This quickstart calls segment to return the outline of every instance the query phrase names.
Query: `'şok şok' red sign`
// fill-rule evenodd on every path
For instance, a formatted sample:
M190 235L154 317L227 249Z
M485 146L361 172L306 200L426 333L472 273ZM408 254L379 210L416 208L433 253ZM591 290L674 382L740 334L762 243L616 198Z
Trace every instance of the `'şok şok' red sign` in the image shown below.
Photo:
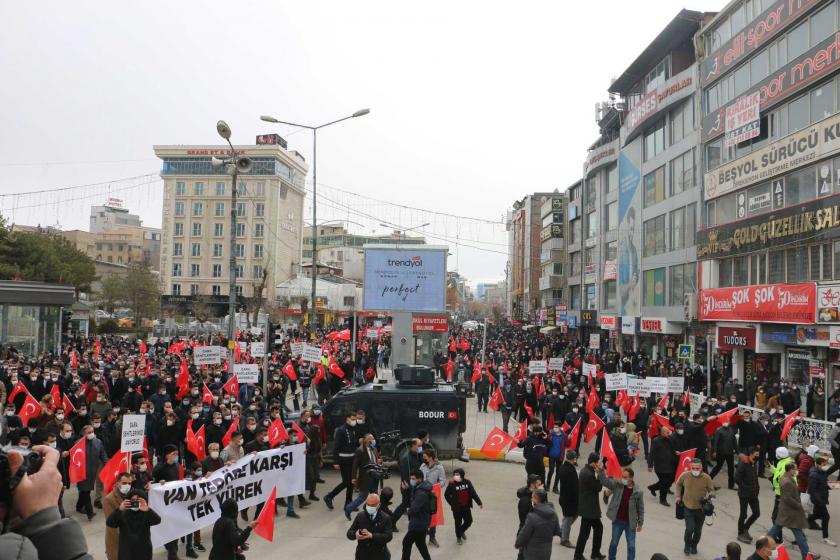
M699 306L699 317L700 321L711 320L791 323L814 323L816 319L816 283L802 283L800 284L777 284L708 289L701 290Z

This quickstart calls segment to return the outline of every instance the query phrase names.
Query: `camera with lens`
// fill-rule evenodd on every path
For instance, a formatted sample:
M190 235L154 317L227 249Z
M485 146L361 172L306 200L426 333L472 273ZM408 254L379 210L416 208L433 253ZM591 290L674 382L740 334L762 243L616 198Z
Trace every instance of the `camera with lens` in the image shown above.
M390 474L387 468L382 465L373 463L364 467L370 477L374 480L384 480L389 478Z
M14 492L17 486L25 475L32 475L38 472L42 464L43 460L42 456L38 453L27 449L6 447L0 448L0 503L7 506L7 512L11 511ZM8 457L9 451L14 451L22 455L23 461L17 471L12 475L11 468ZM1 520L4 526L9 519Z

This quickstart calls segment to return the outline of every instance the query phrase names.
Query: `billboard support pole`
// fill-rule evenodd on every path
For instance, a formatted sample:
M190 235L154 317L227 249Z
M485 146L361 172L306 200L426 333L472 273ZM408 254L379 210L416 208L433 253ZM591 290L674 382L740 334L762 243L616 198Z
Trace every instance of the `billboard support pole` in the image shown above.
M352 318L353 316L352 329L352 342L351 357L355 367L356 356L357 336L357 326L356 321L357 321L355 308L354 307Z

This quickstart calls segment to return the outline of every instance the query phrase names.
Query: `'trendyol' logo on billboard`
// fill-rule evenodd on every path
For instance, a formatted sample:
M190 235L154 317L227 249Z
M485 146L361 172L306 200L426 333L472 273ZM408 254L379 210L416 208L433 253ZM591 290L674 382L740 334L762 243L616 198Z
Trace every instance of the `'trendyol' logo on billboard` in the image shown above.
M406 260L388 259L387 262L388 266L399 267L422 267L423 263L422 259L419 255L415 255Z

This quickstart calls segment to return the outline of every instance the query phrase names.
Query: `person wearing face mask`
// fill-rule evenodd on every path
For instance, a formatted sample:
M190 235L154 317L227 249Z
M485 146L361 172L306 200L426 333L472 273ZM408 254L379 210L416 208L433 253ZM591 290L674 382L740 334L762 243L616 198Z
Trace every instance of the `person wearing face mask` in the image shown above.
M221 458L219 443L210 443L207 447L207 455L201 462L202 471L207 475L215 471L225 465Z
M149 492L151 481L151 474L148 461L142 453L134 453L131 459L132 465L131 469L132 481L132 488Z
M579 513L582 520L574 554L574 560L580 560L584 557L583 553L591 532L593 533L592 550L591 558L595 560L603 560L607 558L599 551L602 543L603 527L601 516L599 494L602 488L598 473L604 468L600 457L597 453L590 453L587 464L581 470L579 474Z
M758 497L759 492L757 463L759 455L758 447L752 447L742 456L734 477L738 487L738 494L740 506L740 512L738 520L738 540L745 543L752 543L752 538L748 531L752 525L760 517L760 509ZM747 518L747 507L751 510L751 516Z
M235 500L229 498L220 505L221 516L214 524L212 532L212 545L209 555L209 560L235 560L242 557L241 548L246 542L258 521L253 521L244 529L240 530L237 524L237 514L239 507Z
M514 406L515 397L512 384L506 379L501 389L503 401L500 407L500 410L502 414L503 431L508 432L509 423Z
M636 533L641 532L644 520L644 491L634 484L634 471L628 467L624 467L620 480L608 478L603 470L599 471L599 480L602 486L610 490L612 494L607 509L606 515L612 522L612 535L609 547L608 556L609 560L615 560L618 546L622 534L624 534L627 542L627 560L635 560L635 549Z
M461 546L466 539L466 532L473 523L471 512L473 501L483 508L483 504L470 480L466 478L464 468L456 468L453 472L453 476L442 495L452 509L457 544Z
M549 467L546 483L546 489L551 487L554 494L558 494L559 472L559 467L563 459L566 437L559 424L555 424L549 432L547 443L548 448L547 452ZM554 479L553 488L551 482L556 470L558 474Z
M16 413L15 407L14 403L7 403L5 407L4 414L0 422L0 445L4 445L8 443L10 434L20 430L23 425L21 419ZM4 403L6 400L5 391L3 391L3 386L0 382L0 397Z
M353 489L352 480L352 471L353 459L359 443L355 433L356 419L355 412L348 412L345 417L345 423L335 429L333 441L334 445L333 453L335 469L340 471L342 481L332 489L324 498L324 503L329 509L333 509L333 500L343 489L345 493L344 507L351 502Z
M112 410L112 405L103 389L100 389L96 396L96 400L90 406L90 413L92 417L95 414L101 417L105 417L107 413Z
M578 515L579 491L579 481L577 469L578 453L574 450L570 449L565 452L565 458L558 470L557 476L560 483L560 490L559 503L562 515L561 524L561 546L574 549L576 547L569 541L571 528Z
M424 446L422 457L422 462L420 469L424 476L424 480L433 486L436 485L443 485L446 481L445 470L443 466L437 459L436 452L432 449ZM439 545L436 539L436 527L430 527L428 532L429 536L429 543L439 549Z
M777 560L778 556L777 543L771 536L762 536L755 540L755 553L749 556L746 560Z
M152 557L151 527L161 522L161 517L148 506L145 492L137 489L131 489L119 505L119 507L110 514L106 520L107 530L117 530L119 535L117 552L118 556L113 557L122 560L145 560Z
M158 463L153 470L153 479L155 483L180 480L179 452L177 445L169 444L162 449L162 456ZM168 560L178 560L178 540L176 539L165 544Z
M351 513L357 509L365 500L369 494L375 492L378 485L379 480L372 476L369 466L379 464L381 461L375 447L375 440L372 434L365 434L359 447L356 451L354 455L351 471L351 482L358 492L358 496L348 504L344 508L345 517L349 520L351 519Z
M807 517L809 528L821 530L823 543L833 547L837 547L837 543L829 538L828 525L830 517L828 512L829 496L828 475L827 477L828 465L828 461L825 456L821 455L816 458L814 465L809 474L807 491L813 505L813 513ZM816 520L821 520L821 525L816 525Z
M402 455L399 460L399 468L401 480L400 487L402 498L400 505L395 509L392 518L395 529L396 524L407 509L410 502L411 493L410 482L411 473L419 470L421 464L420 453L422 453L422 441L418 439L414 439L411 444Z
M543 487L534 491L532 495L532 508L517 536L514 546L522 551L524 560L547 560L551 558L552 538L561 535L559 520L552 504L547 502L548 495Z
M525 469L527 474L535 474L540 476L541 480L545 480L545 468L544 459L548 450L548 440L542 429L542 427L538 422L532 425L531 433L523 440L518 442L517 446L523 449L523 455L525 459Z
M184 438L185 434L185 424L179 421L177 416L171 412L164 416L158 424L155 444L156 454L160 460L164 455L164 449L170 445L177 447Z
M712 441L712 458L716 460L716 464L710 473L710 476L713 480L722 469L725 462L727 467L728 485L729 489L735 489L734 474L734 457L738 447L738 443L733 429L730 425L729 421L724 421L719 428L715 431Z
M205 428L207 440L207 443L216 443L220 445L230 423L225 421L221 412L217 411L212 413L212 418Z
M96 436L92 426L84 426L82 433L82 437L86 438L85 449L86 471L86 479L77 483L78 497L76 508L77 512L86 514L89 521L94 517L93 505L91 501L91 492L95 490L95 485L100 469L109 461L102 442Z
M660 428L660 435L653 440L647 460L648 471L654 471L659 481L647 487L654 497L659 493L659 503L667 507L671 506L667 501L667 496L675 476L678 458L678 452L674 449L672 431L664 426Z
M371 493L366 497L364 510L358 513L346 533L348 539L357 541L355 560L390 560L390 555L386 544L392 540L393 534L391 517L380 509L380 499L377 494Z
M784 467L784 473L779 480L780 496L778 510L771 529L768 534L781 542L782 536L782 527L788 528L792 531L803 558L807 557L810 552L806 536L803 530L808 527L807 520L795 479L796 467L795 463L786 463ZM812 553L814 560L819 560L820 554Z
M244 438L242 432L237 431L233 432L229 443L221 452L221 458L225 465L234 463L240 459L244 454L244 449L243 444Z
M487 413L487 409L489 400L490 386L490 380L485 369L481 369L479 377L474 384L474 389L477 399L478 412L482 412Z
M118 474L116 483L111 491L103 499L103 513L106 518L105 546L106 552L106 558L109 560L117 560L118 554L120 536L120 532L118 528L107 525L107 521L110 517L112 513L119 510L121 505L127 498L132 489L132 485L131 475L127 472Z
M703 465L701 459L693 458L690 464L690 470L683 473L677 481L676 488L676 502L683 505L685 526L684 539L684 554L697 554L697 547L702 535L702 529L705 519L702 507L701 500L714 495L714 486L710 476L702 471Z
M412 546L416 546L424 560L431 560L426 543L426 537L431 521L431 503L433 491L431 484L423 479L423 474L419 469L412 472L409 479L410 496L409 501L410 505L406 511L409 519L407 531L402 541L402 560L409 560Z

